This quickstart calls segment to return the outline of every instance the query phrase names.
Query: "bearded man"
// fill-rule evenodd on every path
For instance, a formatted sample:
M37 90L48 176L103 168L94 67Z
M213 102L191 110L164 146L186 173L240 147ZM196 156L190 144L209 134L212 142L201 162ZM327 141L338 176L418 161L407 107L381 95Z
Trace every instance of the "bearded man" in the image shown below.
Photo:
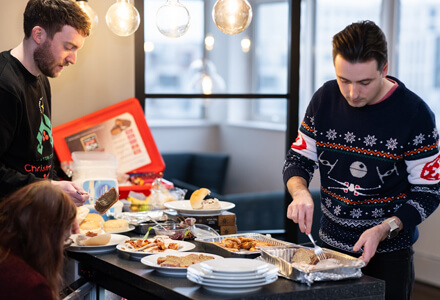
M0 200L21 187L39 180L49 180L68 194L77 205L82 205L89 197L81 187L69 181L55 181L53 164L54 156L51 119L51 94L49 81L47 77L57 77L65 67L76 62L78 50L82 48L86 37L90 34L90 20L74 0L30 0L27 4L24 14L24 39L19 45L11 50L0 53L0 101L2 109L0 111L0 130L1 134L0 151Z

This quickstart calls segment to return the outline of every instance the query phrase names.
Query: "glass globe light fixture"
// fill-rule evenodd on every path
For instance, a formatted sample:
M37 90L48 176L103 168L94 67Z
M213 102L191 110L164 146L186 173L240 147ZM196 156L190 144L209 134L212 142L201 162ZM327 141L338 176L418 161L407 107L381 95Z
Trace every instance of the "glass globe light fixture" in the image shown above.
M243 32L250 24L252 20L252 8L247 0L218 0L215 4L212 11L212 15L214 22L219 29L224 33L234 35Z
M225 88L225 82L222 77L218 74L215 66L213 62L207 59L199 59L192 62L190 66L188 75L189 81L187 87L191 93L201 93L205 95L209 95L215 93L219 93L224 92Z
M189 12L185 6L181 4L179 0L166 0L166 3L160 7L157 11L156 16L156 25L159 31L164 35L171 38L176 38L180 37L185 34L188 30L190 26L190 16Z
M134 33L138 28L140 24L140 17L139 13L135 7L131 4L129 0L117 0L108 10L106 16L106 22L110 30L114 33L119 36L128 36Z
M91 33L93 33L98 24L98 16L88 3L88 0L77 0L77 3L80 8L87 14L91 22Z

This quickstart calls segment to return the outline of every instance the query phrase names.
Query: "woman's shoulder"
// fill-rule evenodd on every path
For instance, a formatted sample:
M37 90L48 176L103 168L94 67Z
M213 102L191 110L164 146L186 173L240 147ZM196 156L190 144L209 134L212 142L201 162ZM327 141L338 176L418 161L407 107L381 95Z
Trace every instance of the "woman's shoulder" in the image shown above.
M50 289L48 283L45 278L28 264L20 257L10 253L7 258L0 263L0 299L52 299Z

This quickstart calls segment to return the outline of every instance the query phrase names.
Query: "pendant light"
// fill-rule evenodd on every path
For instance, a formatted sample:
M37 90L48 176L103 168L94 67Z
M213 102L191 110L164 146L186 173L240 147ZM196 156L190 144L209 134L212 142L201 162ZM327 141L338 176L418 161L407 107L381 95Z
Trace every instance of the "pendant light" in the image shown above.
M122 36L128 36L134 33L138 28L140 24L140 17L139 13L135 7L131 4L129 0L117 0L108 10L106 16L106 22L110 30L117 35Z
M186 33L190 26L190 15L187 8L178 0L166 0L166 3L160 7L157 11L156 16L156 25L159 31L164 35L168 37L176 38L180 37Z
M76 1L78 5L88 16L91 22L91 33L93 33L98 24L98 16L88 3L88 0L76 0Z
M252 18L252 8L247 0L218 0L215 4L212 11L212 15L214 22L219 29L224 33L234 35L242 32L250 25Z

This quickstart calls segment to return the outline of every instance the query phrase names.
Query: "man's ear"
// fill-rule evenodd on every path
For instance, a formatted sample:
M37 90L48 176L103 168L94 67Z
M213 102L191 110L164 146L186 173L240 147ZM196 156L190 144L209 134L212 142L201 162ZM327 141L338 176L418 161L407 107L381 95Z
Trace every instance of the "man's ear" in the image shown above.
M388 75L388 70L389 64L388 66L388 61L387 61L384 66L382 70L382 76L383 78L386 77L387 73Z
M47 34L45 30L41 27L40 26L36 26L32 29L31 36L32 38L35 42L38 45L43 44L47 37Z

